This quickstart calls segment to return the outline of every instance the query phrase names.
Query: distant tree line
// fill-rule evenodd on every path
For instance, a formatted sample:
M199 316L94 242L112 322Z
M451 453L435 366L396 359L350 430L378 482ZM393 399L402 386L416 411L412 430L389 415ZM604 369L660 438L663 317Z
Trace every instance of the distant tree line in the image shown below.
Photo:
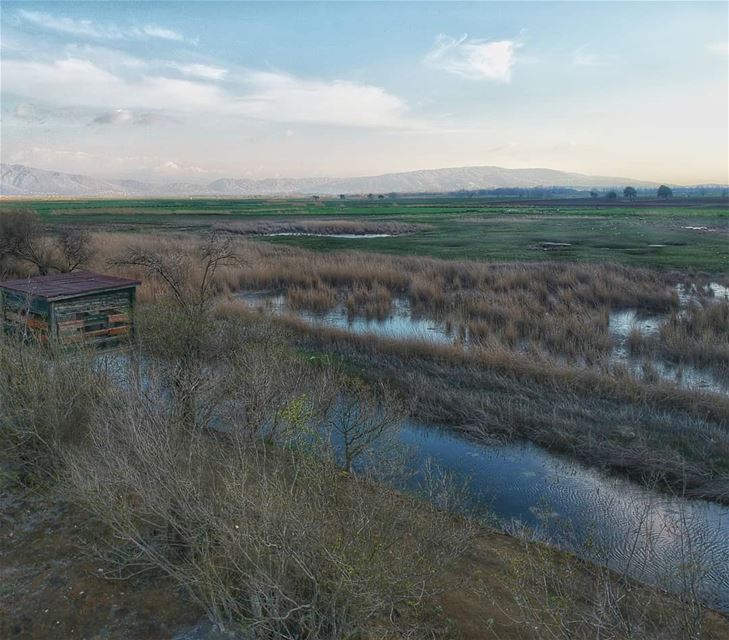
M616 187L603 190L593 189L589 190L566 187L540 187L506 187L487 189L461 190L446 192L422 192L402 194L391 192L384 194L369 193L365 194L338 194L338 200L354 199L381 200L401 197L459 197L463 198L486 197L500 197L537 199L590 197L596 199L603 197L609 200L619 200L620 192ZM692 187L677 187L673 188L662 184L658 189L627 186L622 189L622 198L631 201L640 197L668 199L675 196L684 197L729 197L729 188L722 185L708 185ZM320 201L320 195L312 195L314 201Z
M601 190L594 188L590 190L562 187L501 188L452 191L446 194L429 193L417 194L422 196L428 196L447 195L453 197L471 198L476 197L503 197L533 199L568 198L590 197L594 199L604 198L608 200L619 200L622 194L623 199L632 201L641 198L655 198L668 199L675 196L682 197L729 197L729 188L721 185L711 185L691 187L670 187L665 184L657 188L638 188L631 186L627 186L620 191L616 188L609 188ZM408 194L414 197L416 194Z

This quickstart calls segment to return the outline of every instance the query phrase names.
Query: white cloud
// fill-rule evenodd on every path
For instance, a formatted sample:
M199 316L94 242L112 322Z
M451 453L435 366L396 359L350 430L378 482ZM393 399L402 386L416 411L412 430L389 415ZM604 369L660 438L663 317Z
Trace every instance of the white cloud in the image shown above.
M147 36L149 37L172 41L184 41L185 39L183 35L170 29L152 25L146 25L140 28L135 28L131 30L131 33L142 36Z
M188 64L170 63L170 66L176 69L185 75L198 78L210 80L221 80L227 75L228 70L223 68L210 65L195 63Z
M45 29L79 37L108 40L116 40L132 38L156 38L165 40L182 42L186 39L182 34L170 29L150 24L139 27L124 28L111 24L104 25L85 19L76 19L60 16L56 16L43 12L20 9L17 14L25 21Z
M236 101L237 109L241 113L257 119L281 122L317 123L346 126L369 127L409 127L414 125L407 120L407 105L399 98L379 87L340 80L328 81L305 79L279 72L249 72L246 77L249 93Z
M711 52L721 55L729 55L729 40L724 42L719 42L711 43L707 45L707 49Z
M228 69L218 66L194 62L184 62L177 60L155 59L143 59L112 47L72 43L65 46L63 50L66 57L70 58L90 60L97 66L119 74L131 72L144 73L163 73L172 69L188 77L210 80L221 80L227 76ZM39 55L33 59L38 60Z
M415 128L422 126L408 117L408 106L399 98L379 87L342 80L328 81L302 78L279 72L248 71L243 74L235 89L225 89L207 82L149 74L128 78L103 68L88 60L71 57L51 62L40 62L12 59L3 59L3 90L30 100L44 101L60 106L79 106L108 110L111 114L102 114L103 124L120 124L133 117L125 114L140 111L187 112L254 119L261 121L288 123L306 123L371 128Z
M216 106L222 102L222 95L216 87L187 80L146 75L136 80L126 80L86 60L69 58L49 63L3 59L3 89L11 93L38 100L45 100L59 105L110 108L180 109L184 110Z
M521 45L517 40L488 41L469 38L466 34L457 40L449 35L439 34L436 39L434 47L425 57L425 63L434 68L439 69L458 76L471 79L485 79L506 82L510 82L512 70L516 62L516 51Z

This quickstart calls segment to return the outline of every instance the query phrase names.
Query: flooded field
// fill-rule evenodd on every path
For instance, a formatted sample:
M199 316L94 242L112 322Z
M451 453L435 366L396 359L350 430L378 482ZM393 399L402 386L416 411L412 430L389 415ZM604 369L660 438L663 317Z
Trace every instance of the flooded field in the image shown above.
M443 344L461 343L467 347L469 342L467 331L459 332L444 322L415 313L409 300L404 297L393 297L391 314L383 318L371 318L349 313L343 304L338 304L329 311L317 312L290 308L285 293L276 291L249 292L237 293L238 298L250 306L275 315L292 314L312 325L329 327L396 340L419 340ZM610 312L608 329L614 345L605 363L623 365L637 378L653 375L686 388L703 390L729 395L729 382L709 371L687 364L677 365L657 357L644 357L632 354L628 344L632 332L637 331L644 337L657 336L661 326L667 319L667 314L646 314L632 308ZM703 293L710 292L711 299L722 299L729 296L729 288L712 282ZM682 305L697 303L697 291L678 287L677 292Z

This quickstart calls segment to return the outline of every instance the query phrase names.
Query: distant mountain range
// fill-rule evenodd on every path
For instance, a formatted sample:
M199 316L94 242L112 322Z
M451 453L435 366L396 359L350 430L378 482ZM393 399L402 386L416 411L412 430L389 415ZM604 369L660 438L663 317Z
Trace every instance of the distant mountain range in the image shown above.
M88 176L48 171L17 164L0 164L0 194L7 196L196 196L274 196L403 193L435 193L504 188L561 187L584 189L632 186L653 189L657 183L617 177L592 176L540 168L528 169L511 169L489 166L424 170L351 178L249 179L245 178L219 179L204 185L189 183L149 183L132 180L106 180Z

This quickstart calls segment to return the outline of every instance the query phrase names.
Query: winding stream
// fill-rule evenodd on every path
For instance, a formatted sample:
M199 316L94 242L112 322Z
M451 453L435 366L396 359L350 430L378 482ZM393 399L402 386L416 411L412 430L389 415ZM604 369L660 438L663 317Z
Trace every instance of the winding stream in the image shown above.
M621 573L677 591L685 587L682 567L691 566L702 601L716 608L729 612L729 507L709 502L668 496L566 459L529 443L513 443L490 446L477 443L446 430L407 421L400 430L397 438L411 451L415 489L430 461L458 484L466 482L471 508L488 510L494 515L498 526L515 533L528 529L530 535L575 552L582 557L607 565Z
M519 442L486 444L469 439L445 428L406 420L395 433L396 443L389 442L381 451L374 450L374 459L402 452L408 471L406 485L397 488L419 492L431 470L448 477L454 486L464 487L465 507L468 512L487 519L487 523L517 535L526 535L572 551L584 558L609 566L615 570L666 589L682 591L686 574L682 570L689 565L701 602L729 613L729 507L710 502L669 496L549 452L531 443ZM129 379L129 358L119 352L97 357L97 364L123 384Z
M444 429L410 421L403 424L396 437L409 452L413 478L409 488L417 489L430 465L452 478L456 484L467 483L468 508L489 513L499 526L512 533L524 533L559 546L638 579L677 591L685 588L687 566L704 603L729 612L729 507L705 501L672 497L571 461L528 443L483 445ZM456 338L434 320L413 315L408 300L395 299L391 316L381 321L349 316L341 306L322 314L305 311L296 312L297 316L312 324L397 339L418 339L451 344ZM625 344L632 328L648 334L657 332L663 319L659 316L642 316L631 310L611 313L610 329L616 344L612 358L627 364L637 376L643 363L630 357ZM683 367L680 372L670 365L652 363L659 375L690 387L726 392L728 388L705 372ZM249 292L239 294L240 299L271 314L287 314L286 295L274 292Z

